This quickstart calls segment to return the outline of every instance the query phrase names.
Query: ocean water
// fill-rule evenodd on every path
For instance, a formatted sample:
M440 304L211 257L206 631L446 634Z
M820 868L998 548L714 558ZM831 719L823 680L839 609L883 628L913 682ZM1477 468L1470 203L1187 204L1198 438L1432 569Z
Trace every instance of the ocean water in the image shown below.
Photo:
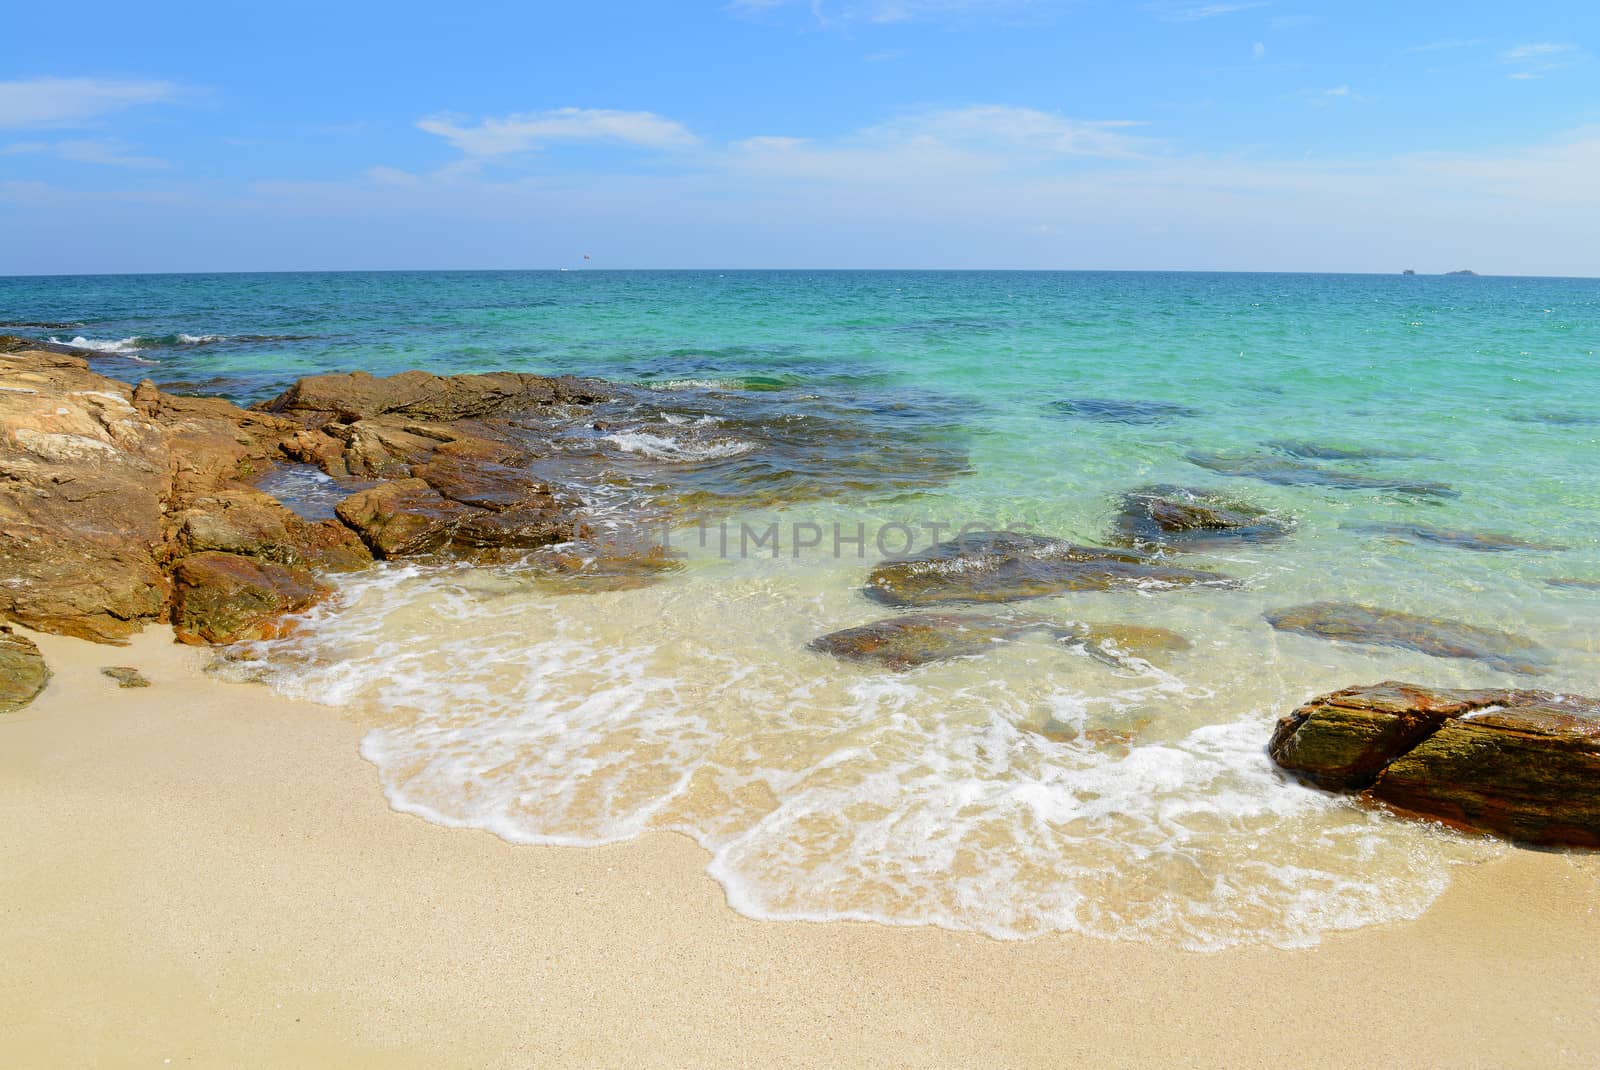
M1594 693L1600 640L1600 591L1549 579L1600 580L1600 284L1597 280L1147 273L577 272L294 274L0 279L0 321L56 325L0 328L93 347L102 372L249 403L301 376L327 370L583 373L636 384L625 426L586 438L587 493L616 516L642 506L635 498L600 501L621 475L677 488L664 515L683 566L654 585L571 593L515 569L407 564L349 578L296 639L253 648L247 670L284 691L350 709L370 726L362 747L395 808L522 842L591 845L672 829L698 839L733 908L755 917L943 925L1013 939L1068 932L1196 947L1313 943L1328 932L1417 916L1447 887L1452 870L1509 848L1365 809L1278 776L1263 751L1273 720L1316 692L1392 678L1445 686L1529 686ZM1018 606L1049 621L1157 625L1189 638L1190 650L1107 662L1039 637L902 673L809 651L813 637L895 615L861 593L868 570L886 553L960 527L1019 528L1104 546L1124 491L1155 482L1218 489L1293 522L1287 539L1183 555L1180 564L1226 572L1238 587L1065 593ZM1318 600L1349 601L1512 632L1544 648L1544 673L1274 632L1264 613ZM1369 487L1269 482L1200 465L1302 465L1369 478ZM1511 536L1543 547L1489 553L1405 536L1411 527ZM740 548L739 534L777 524L781 543ZM799 530L825 532L817 546L793 546Z

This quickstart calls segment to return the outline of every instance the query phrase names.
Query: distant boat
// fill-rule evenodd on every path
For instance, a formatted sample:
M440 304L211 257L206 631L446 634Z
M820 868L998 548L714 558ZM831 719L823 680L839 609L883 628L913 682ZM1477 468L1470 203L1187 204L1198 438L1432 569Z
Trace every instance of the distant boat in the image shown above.
M1446 275L1459 276L1475 276L1478 274L1474 271L1469 269L1461 269L1463 270L1450 271L1445 273Z
M1415 270L1410 268L1402 270L1402 276L1414 276L1417 274Z
M583 259L586 261L590 260L591 258L590 254L585 253L587 254L583 254Z

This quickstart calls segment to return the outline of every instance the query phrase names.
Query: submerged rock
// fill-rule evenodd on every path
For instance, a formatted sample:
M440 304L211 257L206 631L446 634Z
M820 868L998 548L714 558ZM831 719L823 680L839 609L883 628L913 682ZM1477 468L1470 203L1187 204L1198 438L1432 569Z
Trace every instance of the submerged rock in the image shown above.
M1402 612L1379 609L1358 604L1328 601L1301 605L1265 614L1265 619L1277 630L1344 642L1405 648L1437 657L1476 660L1513 674L1540 674L1551 657L1545 649L1520 636L1453 621L1428 618Z
M979 654L1027 635L1042 635L1067 645L1081 648L1099 659L1120 666L1130 657L1160 656L1190 648L1186 638L1164 629L1132 625L1086 625L1074 622L1063 623L1032 616L991 616L956 613L922 613L890 618L824 635L808 643L809 649L848 660L876 662L900 671L938 661Z
M1592 579L1568 577L1550 577L1545 580L1547 585L1563 588L1600 591L1600 579Z
M1275 763L1315 785L1334 791L1355 792L1404 812L1426 816L1468 829L1491 832L1530 843L1600 847L1600 700L1524 690L1454 690L1391 682L1352 688L1316 698L1279 721L1268 748Z
M532 575L539 586L557 593L592 593L638 589L652 584L683 568L681 560L665 546L655 545L631 550L573 542L542 550L523 559L519 564Z
M1180 404L1141 400L1094 398L1061 399L1050 404L1054 410L1067 416L1094 421L1134 424L1149 424L1165 422L1177 419L1197 417L1201 414L1199 410Z
M0 714L14 712L27 706L45 689L51 674L36 644L30 639L15 632L8 626L0 625Z
M1233 455L1194 450L1185 456L1191 463L1225 475L1258 480L1276 485L1314 485L1345 489L1382 491L1413 496L1451 498L1460 496L1458 491L1444 483L1396 479L1328 468L1282 457L1263 455Z
M181 559L174 572L173 625L180 642L220 644L274 637L283 633L282 615L305 610L329 592L306 569L278 564L267 560L217 552L202 552Z
M1124 496L1116 524L1117 542L1135 546L1151 545L1174 549L1202 549L1208 546L1267 541L1285 536L1293 529L1291 523L1262 509L1228 499L1216 491L1165 485L1138 488Z
M1157 590L1200 584L1219 586L1234 585L1232 579L1213 572L1169 566L1139 551L1080 546L1048 536L1011 532L974 532L946 541L912 557L882 562L868 575L867 596L889 605L927 605L954 602L1004 602L1051 595L1066 591L1126 588Z
M1375 523L1359 525L1359 529L1394 538L1441 545L1479 552L1540 551L1553 552L1571 549L1565 545L1534 542L1503 534L1472 532L1437 528L1421 525Z
M1268 447L1292 457L1311 460L1359 460L1416 459L1418 454L1363 447L1344 447L1310 441L1277 440L1265 443Z
M150 680L137 668L125 666L102 667L102 674L115 681L120 688L142 688L151 686Z
M1009 642L1023 634L1042 631L1059 636L1056 625L1036 619L1003 619L971 614L915 614L837 631L813 640L808 644L810 649L847 660L874 661L894 669L907 669L936 661L982 653L994 645Z

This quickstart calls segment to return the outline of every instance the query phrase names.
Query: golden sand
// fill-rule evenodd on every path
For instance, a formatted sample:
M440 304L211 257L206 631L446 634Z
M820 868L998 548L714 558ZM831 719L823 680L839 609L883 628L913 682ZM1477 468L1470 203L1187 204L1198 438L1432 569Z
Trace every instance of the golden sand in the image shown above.
M39 635L56 678L38 703L0 723L0 1059L6 1066L533 1066L554 1064L684 1066L959 1065L1230 1066L1600 1066L1600 858L1526 850L1455 872L1452 887L1419 921L1333 936L1311 950L1241 949L1208 955L1067 936L1004 944L976 935L871 925L752 922L728 910L696 844L666 833L610 848L512 847L483 832L448 830L388 810L373 769L356 754L361 728L334 710L285 700L258 686L219 682L200 673L203 656L154 628L125 651ZM142 668L154 686L122 691L98 669L123 664Z

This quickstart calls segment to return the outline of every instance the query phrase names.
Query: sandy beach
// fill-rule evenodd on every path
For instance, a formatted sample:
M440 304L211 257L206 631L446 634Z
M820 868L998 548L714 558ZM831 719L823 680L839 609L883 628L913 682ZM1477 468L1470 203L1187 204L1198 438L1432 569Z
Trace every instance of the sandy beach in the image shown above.
M1600 864L1592 857L1522 850L1456 873L1451 889L1417 922L1333 936L1312 950L1241 949L1213 955L1063 936L1008 944L973 935L872 925L750 922L728 909L692 841L664 834L605 849L513 847L485 833L444 829L387 809L373 769L356 754L362 726L337 710L283 700L261 686L220 682L202 674L203 652L172 644L166 628L151 628L126 650L36 635L56 677L38 703L0 722L0 956L0 1005L10 1066L238 1066L871 1065L1330 1066L1592 1066L1600 1055ZM100 667L137 665L154 685L120 691Z

